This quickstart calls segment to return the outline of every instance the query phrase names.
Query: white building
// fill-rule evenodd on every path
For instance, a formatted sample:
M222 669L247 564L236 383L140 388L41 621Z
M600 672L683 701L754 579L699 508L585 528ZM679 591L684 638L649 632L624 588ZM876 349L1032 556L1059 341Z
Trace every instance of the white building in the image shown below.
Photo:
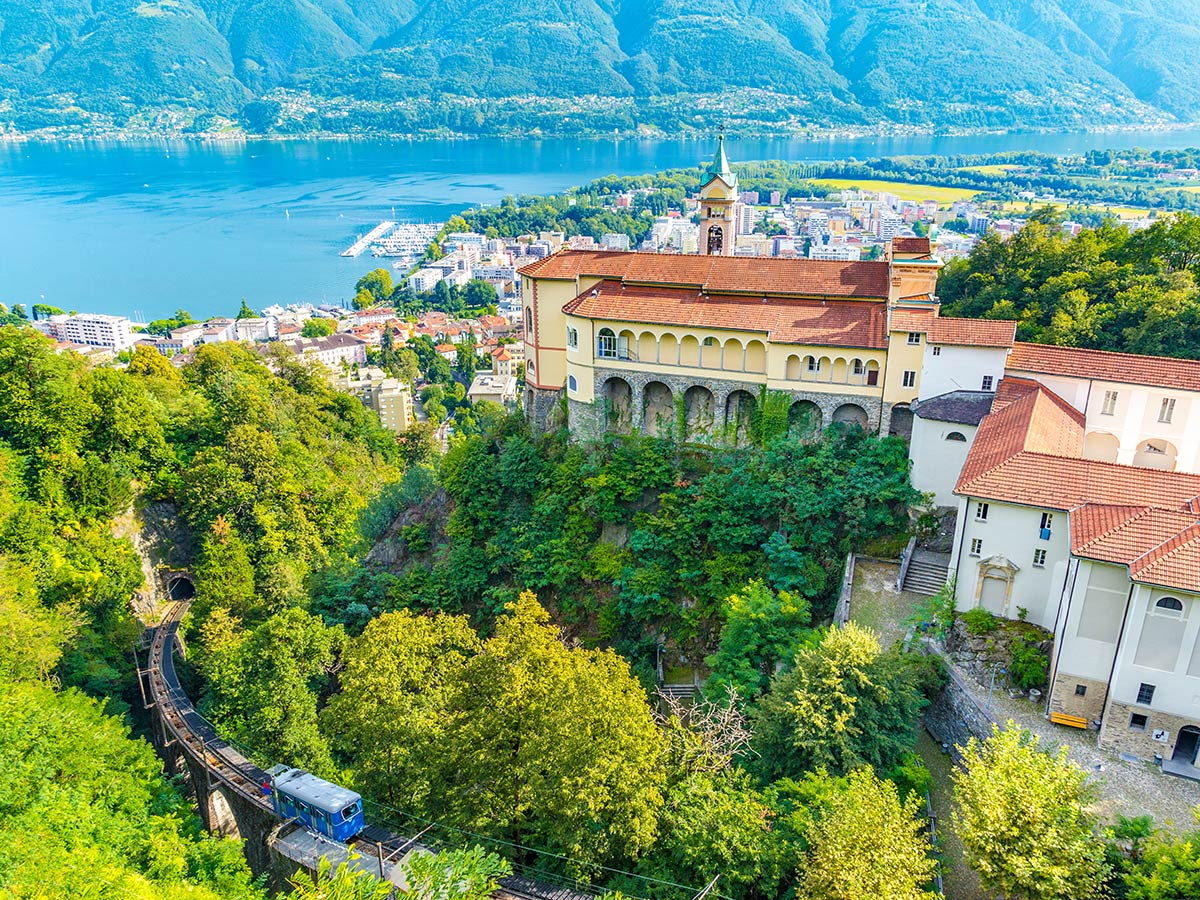
M35 323L35 327L57 340L110 349L118 353L134 346L134 336L128 317L85 313L69 315L55 315Z
M736 232L740 235L748 235L753 233L755 229L755 221L756 207L745 203L740 203L736 208Z
M313 338L302 338L290 344L294 352L305 357L315 358L334 371L340 370L343 364L350 366L356 364L362 365L366 363L366 346L364 342L347 333L339 333L323 337Z
M248 342L261 342L273 340L277 335L277 323L273 317L256 317L254 318L244 318L236 320L234 327L237 340Z
M809 246L808 259L821 260L856 261L861 260L861 247L856 245L845 242L830 243L826 244L815 242Z

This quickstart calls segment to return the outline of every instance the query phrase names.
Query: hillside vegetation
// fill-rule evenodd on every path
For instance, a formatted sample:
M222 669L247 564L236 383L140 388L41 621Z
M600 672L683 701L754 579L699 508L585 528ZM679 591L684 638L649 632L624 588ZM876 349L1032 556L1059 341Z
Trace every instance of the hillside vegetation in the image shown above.
M1191 62L1200 47L1200 2L1183 0L1162 8L1134 0L1095 3L891 0L865 5L843 0L738 0L716 5L693 0L480 0L0 0L0 116L20 130L73 124L116 127L174 110L162 126L211 128L213 115L239 118L252 130L450 130L486 133L521 127L564 131L607 131L647 126L679 132L720 119L758 131L843 124L901 123L977 127L1075 126L1193 119L1200 110L1199 74Z

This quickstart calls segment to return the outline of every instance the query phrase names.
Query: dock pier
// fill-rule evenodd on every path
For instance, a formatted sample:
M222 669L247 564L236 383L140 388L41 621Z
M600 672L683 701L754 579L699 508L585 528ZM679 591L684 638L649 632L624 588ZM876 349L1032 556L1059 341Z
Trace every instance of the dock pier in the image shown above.
M396 227L397 223L393 221L383 221L365 235L360 235L351 247L341 253L341 257L358 257L374 242L381 238Z

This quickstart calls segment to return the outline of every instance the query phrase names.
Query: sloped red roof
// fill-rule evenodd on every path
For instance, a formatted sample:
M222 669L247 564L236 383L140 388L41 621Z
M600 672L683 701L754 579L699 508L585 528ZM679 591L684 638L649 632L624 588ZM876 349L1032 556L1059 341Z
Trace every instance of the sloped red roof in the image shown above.
M1019 379L1004 378L991 414L984 417L955 489L959 494L1046 508L1069 510L1087 503L1154 507L1184 511L1200 493L1200 475L1163 471L1081 458L1085 416L1044 386Z
M918 254L927 255L931 253L931 243L928 237L897 237L892 239L892 248L894 253Z
M929 343L942 345L1005 348L1013 346L1017 322L1016 321L942 317L932 308L898 308L893 310L891 328L892 332L914 332L926 334Z
M1142 506L1107 506L1099 504L1088 504L1071 511L1070 520L1073 554L1081 557L1128 565L1132 580L1192 591L1200 590L1200 517L1197 513Z
M772 342L869 348L884 347L885 307L881 303L856 301L828 301L750 296L625 283L614 280L605 280L583 292L563 307L565 313L593 319L763 332Z
M1007 367L1010 371L1057 375L1106 381L1200 391L1200 361L1129 354L1017 342L1009 356Z
M623 252L564 250L526 265L519 269L522 275L566 280L584 276L621 280L628 283L690 287L711 292L851 297L880 299L888 297L889 287L888 263L881 261L859 261L853 262L763 257L734 257Z

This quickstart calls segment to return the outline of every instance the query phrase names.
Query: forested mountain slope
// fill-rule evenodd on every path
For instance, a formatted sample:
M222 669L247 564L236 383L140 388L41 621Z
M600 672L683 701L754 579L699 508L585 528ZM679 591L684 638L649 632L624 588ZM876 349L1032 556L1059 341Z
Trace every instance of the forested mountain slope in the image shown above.
M1200 47L1200 0L1103 0L1082 4L1060 0L889 0L868 4L839 0L733 0L720 5L696 0L71 0L0 0L0 124L26 129L56 122L51 112L74 122L102 113L118 126L134 112L170 110L237 116L249 102L277 88L305 89L320 99L343 98L347 105L441 97L647 98L726 93L751 88L777 98L739 97L735 102L787 110L792 120L812 124L908 122L926 125L1049 126L1194 118L1200 109L1200 72L1191 63Z

